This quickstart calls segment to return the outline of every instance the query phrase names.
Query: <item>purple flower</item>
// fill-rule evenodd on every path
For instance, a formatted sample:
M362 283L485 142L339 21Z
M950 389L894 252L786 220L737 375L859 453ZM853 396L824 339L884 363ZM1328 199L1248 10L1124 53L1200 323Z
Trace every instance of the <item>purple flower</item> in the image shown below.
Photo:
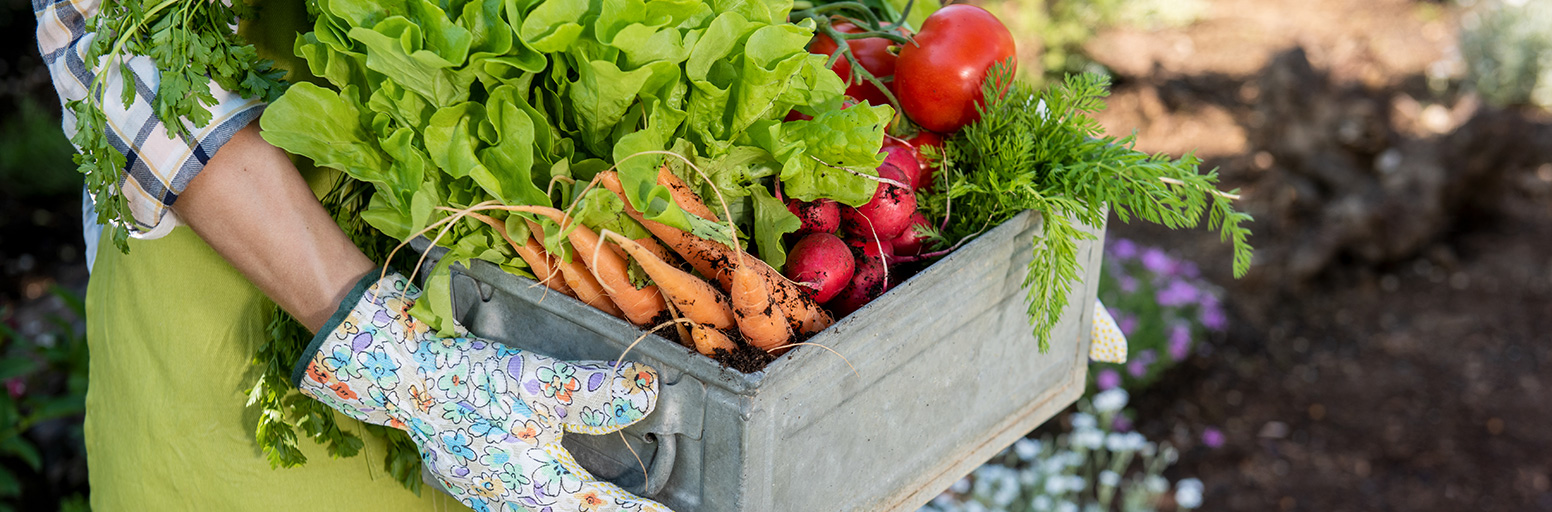
M1172 279L1168 286L1157 292L1156 299L1159 305L1169 307L1178 307L1187 304L1197 302L1201 293L1199 289L1184 280L1178 279Z
M1129 240L1123 238L1121 239L1116 239L1111 246L1111 253L1115 258L1123 260L1134 258L1137 254L1137 249L1136 244Z
M1204 327L1214 331L1222 331L1226 326L1226 315L1219 305L1214 304L1213 306L1203 308L1200 315L1200 320Z
M1136 378L1140 378L1147 374L1147 365L1139 359L1134 359L1127 363L1127 369L1129 374Z
M1182 323L1176 323L1171 329L1169 336L1169 342L1168 351L1172 359L1176 361L1180 361L1184 359L1189 355L1191 346L1191 335L1189 325Z
M1137 356L1136 359L1142 361L1144 365L1150 365L1158 360L1156 351L1152 349L1142 350Z
M1101 391L1115 388L1121 384L1121 375L1113 369L1106 368L1100 371L1096 377L1096 385Z
M1117 321L1119 329L1121 330L1123 336L1131 336L1132 332L1134 332L1138 325L1138 320L1135 316L1124 314L1123 313Z
M1219 429L1212 427L1208 427L1203 432L1201 438L1203 443L1210 448L1220 448L1225 442L1225 436Z
M1200 299L1201 308L1200 313L1200 320L1203 325L1210 330L1217 331L1223 330L1226 326L1226 317L1218 297L1210 293L1202 293Z
M1120 289L1125 293L1132 293L1136 291L1138 286L1138 281L1133 277L1129 275L1121 275L1118 280Z
M1132 421L1123 414L1117 414L1112 421L1112 430L1119 432L1127 432L1131 430L1133 426Z
M1167 255L1161 250L1157 248L1148 248L1142 255L1141 259L1145 268L1154 273L1167 275L1173 273L1175 269L1175 261Z

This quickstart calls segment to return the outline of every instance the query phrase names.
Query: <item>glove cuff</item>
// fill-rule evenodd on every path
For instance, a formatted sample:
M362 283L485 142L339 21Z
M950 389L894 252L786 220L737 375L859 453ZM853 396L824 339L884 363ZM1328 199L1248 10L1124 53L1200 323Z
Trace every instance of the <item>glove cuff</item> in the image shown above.
M403 276L390 268L386 275L374 270L362 276L344 297L333 314L315 334L294 365L290 380L293 387L299 387L309 365L323 344L357 306L367 291L375 284L384 283L379 289L392 288L386 284L398 280L406 280Z

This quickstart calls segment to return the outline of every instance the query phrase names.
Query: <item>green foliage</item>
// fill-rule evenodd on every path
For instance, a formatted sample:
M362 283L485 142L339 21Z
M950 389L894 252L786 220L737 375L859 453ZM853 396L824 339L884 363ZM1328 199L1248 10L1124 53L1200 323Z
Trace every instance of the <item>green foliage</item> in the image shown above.
M1545 108L1552 108L1552 6L1545 2L1516 2L1488 1L1463 16L1459 42L1460 50L1467 64L1467 79L1486 100L1499 106L1532 104Z
M135 98L134 80L122 80L122 90L106 91L105 80L110 76L133 76L128 63L129 56L148 56L155 64L161 77L150 107L172 136L189 136L189 127L202 128L211 121L207 106L217 103L209 85L212 80L222 88L248 98L274 99L283 91L282 72L271 68L271 62L259 58L256 50L233 31L239 15L249 18L253 10L241 2L209 2L185 0L163 0L153 4L112 0L102 2L98 14L87 21L87 31L97 35L84 56L85 62L98 62L105 57L109 69L101 69L88 87L87 98L67 103L77 118L77 131L71 140L81 151L74 159L97 206L98 222L107 228L119 249L127 252L128 228L134 221L123 196L116 190L127 159L109 144L103 101L118 101L127 106Z
M1223 238L1234 243L1234 274L1241 277L1249 268L1252 247L1247 244L1249 215L1235 210L1229 195L1216 190L1217 173L1198 174L1198 160L1189 154L1175 161L1163 154L1151 155L1134 150L1132 137L1107 137L1092 114L1104 108L1103 98L1108 94L1109 78L1094 74L1071 76L1063 83L1038 91L1028 83L1015 81L1009 68L998 64L988 76L984 97L992 98L979 121L967 126L945 145L941 172L946 173L947 192L923 195L919 202L932 218L950 217L943 235L950 240L964 240L1027 209L1039 212L1044 220L1043 233L1034 240L1033 257L1024 280L1033 330L1042 351L1048 350L1049 336L1067 303L1071 285L1078 277L1077 242L1093 237L1078 226L1101 226L1111 210L1125 222L1134 217L1173 228L1195 227L1206 213L1208 229L1221 230Z
M0 183L4 183L8 192L22 196L35 195L40 196L53 195L78 194L81 186L81 175L71 171L71 160L74 150L59 130L59 117L31 97L21 96L17 98L17 110L0 122Z
M50 462L26 434L42 422L66 418L80 418L84 411L89 356L85 335L68 319L54 316L51 340L30 340L0 322L0 380L6 389L0 390L0 459L14 462L34 474L26 480L42 479ZM0 465L0 510L8 510L13 505L7 502L22 495L21 479L9 469L17 464ZM56 287L52 292L70 306L77 318L85 318L84 303L72 293ZM77 443L82 443L81 426L78 419L70 423L67 437ZM84 445L77 444L76 453L84 453Z

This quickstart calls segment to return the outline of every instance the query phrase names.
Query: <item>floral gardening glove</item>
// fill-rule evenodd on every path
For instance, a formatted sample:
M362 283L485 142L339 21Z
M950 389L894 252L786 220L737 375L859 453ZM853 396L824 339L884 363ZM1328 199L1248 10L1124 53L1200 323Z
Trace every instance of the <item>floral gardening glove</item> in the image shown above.
M657 372L644 364L625 363L612 375L612 361L565 362L473 337L441 338L407 313L420 292L397 272L373 282L376 272L364 277L310 345L291 378L303 393L362 421L407 430L420 449L427 468L455 498L477 511L669 511L663 505L633 495L612 484L594 479L559 443L564 432L599 434L614 432L639 420L654 409L658 391Z

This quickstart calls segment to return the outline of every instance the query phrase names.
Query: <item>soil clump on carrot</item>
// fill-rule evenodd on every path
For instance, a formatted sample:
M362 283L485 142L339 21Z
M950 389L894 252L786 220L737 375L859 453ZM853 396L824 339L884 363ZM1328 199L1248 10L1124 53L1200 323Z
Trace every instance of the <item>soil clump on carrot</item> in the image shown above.
M761 371L777 357L747 344L740 343L735 350L729 351L722 349L717 349L712 358L726 366L747 374Z

